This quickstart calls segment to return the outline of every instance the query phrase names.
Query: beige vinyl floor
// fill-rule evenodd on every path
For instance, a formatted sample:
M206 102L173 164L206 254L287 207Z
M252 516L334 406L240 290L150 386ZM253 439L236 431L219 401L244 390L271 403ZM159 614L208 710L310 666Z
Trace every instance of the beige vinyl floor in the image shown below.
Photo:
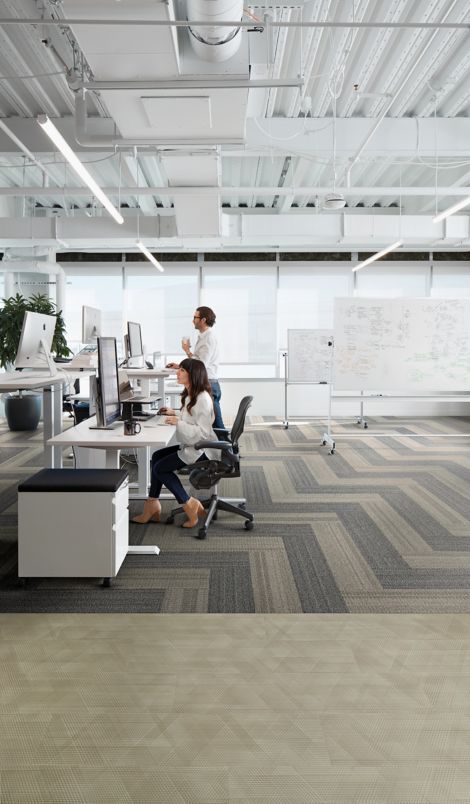
M238 615L192 614L186 615L2 614L0 620L0 804L286 804L426 804L470 802L470 615Z

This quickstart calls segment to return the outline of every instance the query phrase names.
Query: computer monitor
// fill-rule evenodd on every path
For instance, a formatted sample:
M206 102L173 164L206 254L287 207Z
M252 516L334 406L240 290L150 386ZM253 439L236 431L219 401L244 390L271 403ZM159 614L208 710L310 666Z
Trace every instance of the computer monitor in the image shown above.
M111 337L98 337L97 341L98 351L98 375L96 379L96 414L98 429L110 429L114 422L120 418L121 412L121 407L119 395L119 384L116 339Z
M51 374L55 373L55 368L51 353L52 344L56 323L56 316L27 311L24 316L20 341L15 361L15 369L21 369L28 368L49 370Z
M94 308L83 304L82 309L82 340L83 344L96 343L96 338L102 335L102 313L100 309Z
M127 326L127 340L128 356L132 358L143 356L143 349L141 327L139 323L128 321Z

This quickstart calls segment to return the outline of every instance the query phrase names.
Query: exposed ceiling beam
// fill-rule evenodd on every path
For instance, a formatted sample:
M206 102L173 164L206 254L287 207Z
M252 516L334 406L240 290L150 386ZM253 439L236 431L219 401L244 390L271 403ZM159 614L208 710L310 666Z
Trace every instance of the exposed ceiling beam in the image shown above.
M274 186L234 186L219 187L197 186L159 186L102 187L103 191L110 195L121 195L121 197L158 195L163 196L169 196L192 195L197 196L215 194L228 196L243 195L278 195L282 196L303 195L323 195L331 192L331 186L286 186L282 187ZM336 191L346 196L411 196L415 197L438 196L468 196L470 187L451 186L405 187L357 186L353 187L337 186ZM92 197L92 191L86 187L47 187L23 186L21 187L0 187L0 196L36 197L69 196Z
M238 20L222 21L217 20L217 27L240 28L261 30L265 27L270 27L336 29L381 29L385 28L398 29L446 29L465 30L470 29L470 23L462 22L443 22L405 21L396 23L384 21L346 21L271 21L267 23L257 24L252 21L242 21ZM8 18L0 18L0 26L23 25L38 25L50 27L86 26L90 25L121 26L189 27L207 26L207 21L181 20L166 20L125 18L117 19L63 18L59 19L37 18Z
M172 80L102 81L98 80L81 84L79 88L92 91L114 90L118 91L129 90L133 91L162 90L213 89L248 89L271 88L303 88L303 79L297 77L282 79L256 79L252 80L223 77L222 78L204 79L200 78L194 79L179 78Z

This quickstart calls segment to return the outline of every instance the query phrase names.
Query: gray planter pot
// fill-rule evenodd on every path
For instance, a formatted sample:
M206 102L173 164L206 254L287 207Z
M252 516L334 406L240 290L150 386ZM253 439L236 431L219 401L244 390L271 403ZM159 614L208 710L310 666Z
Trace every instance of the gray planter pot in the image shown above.
M13 431L32 431L37 429L41 413L41 396L36 394L24 394L21 396L13 395L4 397L5 414L9 428Z

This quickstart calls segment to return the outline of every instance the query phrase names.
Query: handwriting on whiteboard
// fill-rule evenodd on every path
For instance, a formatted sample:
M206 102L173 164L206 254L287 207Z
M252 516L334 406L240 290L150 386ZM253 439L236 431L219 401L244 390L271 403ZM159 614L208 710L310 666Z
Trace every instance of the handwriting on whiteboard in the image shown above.
M353 390L415 390L468 391L470 387L470 299L404 299L357 299L335 299L334 331L335 335L334 373L334 388Z

